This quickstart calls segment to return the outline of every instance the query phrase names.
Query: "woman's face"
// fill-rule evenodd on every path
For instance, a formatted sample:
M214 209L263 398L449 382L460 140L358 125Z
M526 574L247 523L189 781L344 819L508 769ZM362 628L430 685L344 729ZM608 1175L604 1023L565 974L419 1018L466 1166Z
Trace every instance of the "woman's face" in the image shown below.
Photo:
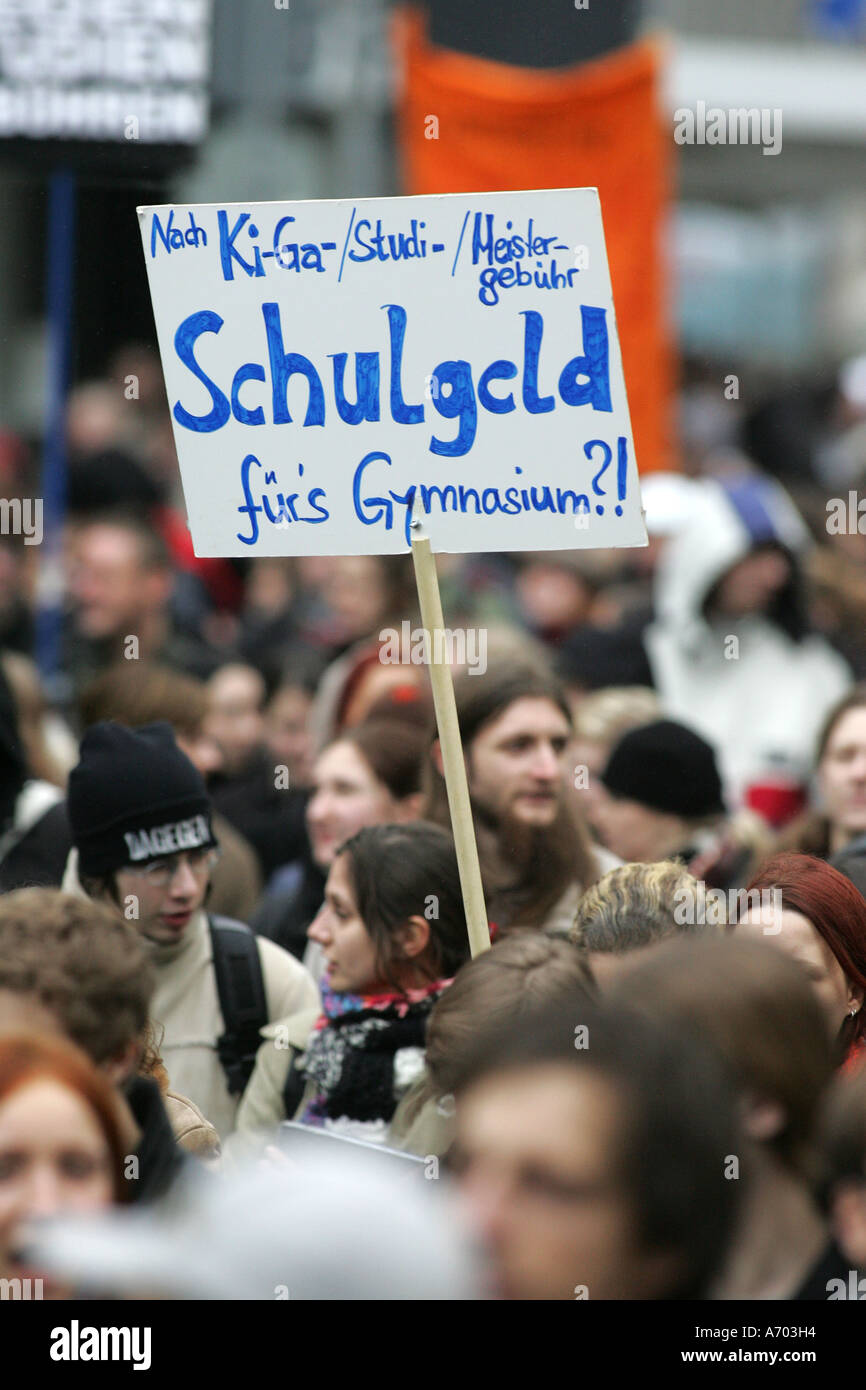
M308 930L308 936L321 946L324 954L331 988L337 992L370 993L379 985L375 949L358 910L349 873L349 855L345 853L334 858L327 880L324 903Z
M0 1103L0 1274L8 1278L25 1273L16 1266L13 1250L24 1222L60 1214L89 1212L109 1206L113 1197L111 1153L99 1123L88 1105L77 1093L54 1079L44 1078L23 1084Z
M313 793L307 808L307 823L314 860L322 868L328 868L333 861L336 850L348 838L364 827L399 819L399 803L379 780L357 749L349 742L336 742L325 750L316 761L313 772Z
M828 1020L831 1036L835 1037L852 1008L859 1008L862 1003L862 993L850 986L838 961L823 938L807 917L798 912L785 909L775 914L772 926L768 925L760 910L753 910L744 915L737 928L737 932L746 932L779 946L803 967Z
M819 787L825 811L833 826L843 832L847 839L866 832L866 706L849 710L837 721L828 740L818 768Z

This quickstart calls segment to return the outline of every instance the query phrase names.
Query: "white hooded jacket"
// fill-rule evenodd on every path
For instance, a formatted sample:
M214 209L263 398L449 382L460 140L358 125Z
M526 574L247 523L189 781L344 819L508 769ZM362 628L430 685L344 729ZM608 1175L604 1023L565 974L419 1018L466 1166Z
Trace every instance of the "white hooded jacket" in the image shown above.
M694 487L689 520L667 546L656 577L655 618L644 638L655 683L667 714L689 725L715 745L730 809L742 805L748 787L777 769L806 782L813 764L817 734L828 710L850 687L852 676L846 663L821 635L809 634L796 640L797 627L804 628L794 583L783 595L780 621L763 614L707 619L703 608L712 589L729 570L761 544L773 540L785 548L798 575L800 559L810 540L805 526L786 491L772 479L750 475L722 481L705 480Z

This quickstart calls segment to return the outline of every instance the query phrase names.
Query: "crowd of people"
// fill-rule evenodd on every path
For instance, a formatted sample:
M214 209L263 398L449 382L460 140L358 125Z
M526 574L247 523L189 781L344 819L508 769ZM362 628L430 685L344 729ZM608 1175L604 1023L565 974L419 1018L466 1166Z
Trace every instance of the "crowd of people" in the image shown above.
M685 471L644 479L648 549L438 557L448 628L485 633L454 685L491 945L472 959L427 666L395 658L388 633L419 621L409 557L198 559L190 546L158 366L148 350L128 348L103 380L74 388L67 411L70 470L64 541L66 596L58 670L38 674L36 553L14 536L0 541L0 1289L49 1297L835 1300L855 1296L866 1261L866 666L863 540L823 526L828 486L855 484L856 421L839 407L814 445L814 473L783 482L743 448L684 439ZM8 444L0 460L7 494L28 490L28 452ZM123 391L132 363L140 391L133 403Z

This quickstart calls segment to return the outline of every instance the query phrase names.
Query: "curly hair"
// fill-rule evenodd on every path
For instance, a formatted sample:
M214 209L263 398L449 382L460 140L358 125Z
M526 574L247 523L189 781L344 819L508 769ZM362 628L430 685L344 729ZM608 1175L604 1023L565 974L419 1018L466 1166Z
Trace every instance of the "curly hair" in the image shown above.
M48 888L25 888L0 896L0 990L35 999L56 1018L64 1033L99 1065L117 1056L145 1029L155 979L146 948L135 928L102 904Z
M570 940L584 951L622 954L685 931L701 932L706 929L696 918L701 915L697 910L700 894L700 882L677 860L664 860L653 863L630 863L609 871L583 894L578 905L574 923L569 934ZM681 914L678 910L683 905L693 909Z

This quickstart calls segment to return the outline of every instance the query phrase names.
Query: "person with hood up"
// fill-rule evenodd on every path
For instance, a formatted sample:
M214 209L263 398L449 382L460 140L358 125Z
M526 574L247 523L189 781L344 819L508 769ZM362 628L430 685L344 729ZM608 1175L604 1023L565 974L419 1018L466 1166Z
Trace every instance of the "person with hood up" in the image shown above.
M690 522L679 530L665 550L656 576L655 619L643 637L654 679L667 715L689 723L718 749L728 806L760 809L779 780L790 784L792 812L799 785L805 783L822 718L852 682L848 666L821 635L810 632L804 606L800 566L808 538L806 527L785 490L773 480L751 473L720 479L706 479L694 488Z

